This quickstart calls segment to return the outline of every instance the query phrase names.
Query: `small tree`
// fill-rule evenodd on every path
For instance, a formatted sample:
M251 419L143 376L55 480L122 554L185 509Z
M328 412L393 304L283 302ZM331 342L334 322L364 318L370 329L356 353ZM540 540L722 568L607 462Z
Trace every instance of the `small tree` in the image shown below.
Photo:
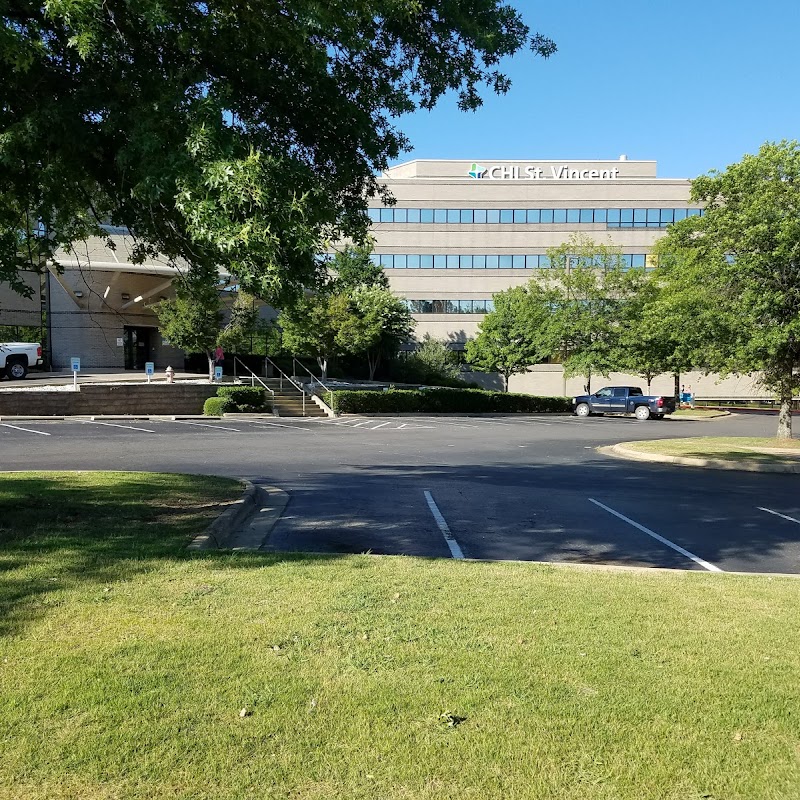
M764 144L756 156L748 155L725 170L701 177L692 182L691 200L706 203L703 216L690 217L669 229L664 246L672 256L664 262L667 293L686 324L698 332L696 350L699 363L721 374L760 372L762 386L777 394L780 402L777 438L792 438L791 399L800 386L800 145L797 141Z
M339 334L343 346L347 346L348 351L355 354L366 353L369 369L369 380L373 379L382 358L395 356L402 343L413 335L414 321L405 302L393 295L389 290L377 285L362 285L353 290L350 299L351 314L344 318L344 325Z
M564 244L548 251L552 269L546 279L547 292L553 309L550 325L555 351L561 355L566 376L586 375L586 390L591 392L591 378L593 374L607 375L620 365L620 325L623 306L635 294L644 277L644 270L629 270L620 249L610 245L601 244L582 236L575 236Z
M412 372L418 374L425 383L435 383L441 380L450 381L455 381L459 379L461 370L455 353L449 348L445 342L435 339L426 333L419 343L417 349L407 358L407 366L411 367Z
M509 376L525 372L529 366L540 362L552 353L552 336L550 328L552 309L545 293L537 282L532 281L526 286L513 288L493 295L495 311L489 312L479 326L478 336L467 344L466 351L467 359L471 365L487 371L498 372L503 375L505 390L508 391Z
M177 282L175 299L162 301L154 305L162 334L175 346L189 353L203 353L207 356L209 369L209 379L213 379L214 371L214 351L217 344L223 317L220 304L219 292L216 282L216 271L193 268Z

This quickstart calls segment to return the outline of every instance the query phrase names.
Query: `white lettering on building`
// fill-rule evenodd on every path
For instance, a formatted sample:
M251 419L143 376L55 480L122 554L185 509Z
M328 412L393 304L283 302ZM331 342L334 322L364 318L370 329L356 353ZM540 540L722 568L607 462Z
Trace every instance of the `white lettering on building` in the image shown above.
M542 167L529 165L523 168L515 165L493 165L485 170L484 175L491 180L618 180L620 171L618 167L604 169L588 168L581 169L572 168L567 165L550 167L550 175L546 176Z

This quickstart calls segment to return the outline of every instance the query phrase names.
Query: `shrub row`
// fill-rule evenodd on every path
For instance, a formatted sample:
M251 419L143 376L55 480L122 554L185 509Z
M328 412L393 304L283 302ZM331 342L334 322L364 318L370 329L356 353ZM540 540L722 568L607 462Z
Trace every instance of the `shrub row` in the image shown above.
M269 410L270 406L266 398L266 393L264 388L235 385L230 386L222 386L218 388L216 397L208 398L204 404L203 413L209 416L220 416L225 413L248 412L260 412Z
M467 389L436 388L419 390L357 391L337 391L329 393L326 401L339 413L387 413L400 412L423 413L524 413L567 412L571 410L570 399L561 397L541 397L529 395Z

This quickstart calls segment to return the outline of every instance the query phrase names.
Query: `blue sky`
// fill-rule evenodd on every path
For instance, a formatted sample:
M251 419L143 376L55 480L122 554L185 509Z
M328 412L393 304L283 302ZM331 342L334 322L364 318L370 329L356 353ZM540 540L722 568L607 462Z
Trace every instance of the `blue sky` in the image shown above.
M398 161L415 158L512 159L615 159L625 153L629 159L657 160L660 177L695 177L714 168L722 168L755 151L765 140L800 139L800 0L705 0L661 2L646 0L572 0L568 2L507 0L521 11L531 29L555 39L559 51L547 61L523 52L504 65L514 84L502 98L484 93L485 105L476 113L460 113L451 97L431 112L417 112L398 121L412 141L413 150Z

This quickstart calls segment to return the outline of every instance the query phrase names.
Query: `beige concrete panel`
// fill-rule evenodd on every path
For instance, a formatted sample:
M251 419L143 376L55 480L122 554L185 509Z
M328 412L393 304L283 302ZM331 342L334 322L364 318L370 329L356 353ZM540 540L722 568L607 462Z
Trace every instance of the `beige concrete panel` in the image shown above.
M420 340L427 334L438 340L462 343L476 336L481 317L477 315L437 315L432 314L415 317L417 322L414 333L415 339Z
M473 162L487 169L496 166L519 166L524 173L524 167L530 166L541 168L548 176L552 167L559 169L565 166L571 169L617 170L620 176L652 178L656 176L657 162L653 160L644 161L634 160L554 160L550 159L542 160L475 159L475 161L461 160L438 160L418 159L392 167L385 172L390 177L415 178L438 178L457 177L472 180L468 174Z
M435 229L413 226L416 230L375 231L375 252L380 254L387 253L421 253L425 254L446 253L482 254L543 252L549 248L556 247L569 240L572 235L578 233L583 234L599 243L621 247L628 252L634 252L629 248L640 248L636 252L645 252L666 233L663 229L643 228L609 229L586 226L537 227L527 226L442 226Z
M21 272L20 277L23 283L32 290L32 296L27 298L16 292L6 283L0 283L0 325L39 326L41 321L40 277L38 273L32 272Z
M706 399L742 399L773 396L757 385L757 375L722 378L714 374L704 375L700 372L694 371L681 374L681 384L696 397ZM565 379L561 365L554 364L532 366L526 374L512 376L509 387L513 391L549 396L572 395L584 393L585 377L576 377ZM605 386L637 386L647 392L647 383L640 376L613 372L608 376L592 375L592 392ZM674 378L670 373L656 376L651 383L650 393L656 395L662 394L672 396L674 391Z
M490 299L492 294L514 286L525 285L530 279L532 270L446 270L397 270L389 273L391 290L397 295L411 299L434 299L438 298L453 299Z

